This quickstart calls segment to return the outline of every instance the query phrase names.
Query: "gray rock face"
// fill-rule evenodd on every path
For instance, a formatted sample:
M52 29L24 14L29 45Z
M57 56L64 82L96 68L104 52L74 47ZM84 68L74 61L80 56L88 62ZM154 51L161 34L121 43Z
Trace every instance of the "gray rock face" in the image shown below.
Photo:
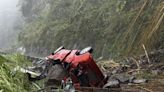
M118 80L111 80L109 81L108 82L108 83L104 85L104 88L116 88L120 87L120 84Z
M52 68L51 66L48 72L47 79L53 79L61 81L65 76L68 76L68 74L60 64L55 64L57 65L53 65Z
M57 64L51 67L50 68L47 75L47 81L45 85L46 86L52 86L57 85L55 86L60 86L61 84L62 79L66 76L68 76L68 74L61 65Z

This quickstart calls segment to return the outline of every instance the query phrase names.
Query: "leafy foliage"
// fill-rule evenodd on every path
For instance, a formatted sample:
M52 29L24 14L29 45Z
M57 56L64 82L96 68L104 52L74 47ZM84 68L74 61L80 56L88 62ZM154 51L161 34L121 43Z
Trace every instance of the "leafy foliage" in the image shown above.
M0 88L1 92L27 92L36 91L36 88L32 85L31 84L28 80L25 74L21 73L18 71L14 71L14 67L15 69L18 65L19 66L23 67L30 64L26 63L29 61L24 57L20 55L16 54L14 55L10 55L0 56L0 65L1 63L0 68ZM2 61L4 62L1 62Z
M74 48L81 49L89 45L93 47L96 50L94 56L98 58L101 56L105 58L113 57L117 57L119 56L124 57L128 55L131 55L143 53L142 44L145 44L147 50L149 51L154 49L163 48L163 36L164 38L163 31L163 27L164 23L163 18L163 14L164 8L162 0L36 0L21 0L21 9L26 20L26 24L24 26L24 31L20 34L19 39L22 45L24 45L27 49L27 53L44 54L50 53L59 46L63 45L67 48Z

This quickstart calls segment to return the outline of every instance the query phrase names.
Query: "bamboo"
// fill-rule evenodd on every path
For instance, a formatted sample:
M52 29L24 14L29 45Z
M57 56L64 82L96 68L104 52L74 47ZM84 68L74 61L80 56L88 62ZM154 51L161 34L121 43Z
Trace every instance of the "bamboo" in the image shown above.
M145 52L145 54L148 60L149 65L150 64L150 60L147 52L144 44L142 44L143 48Z

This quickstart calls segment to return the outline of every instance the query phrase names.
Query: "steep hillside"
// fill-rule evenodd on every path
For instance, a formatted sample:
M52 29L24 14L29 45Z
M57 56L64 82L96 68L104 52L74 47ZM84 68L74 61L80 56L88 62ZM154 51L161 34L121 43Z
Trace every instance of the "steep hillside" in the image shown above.
M21 10L26 22L24 26L24 30L19 36L19 40L21 44L27 49L27 53L45 55L48 53L50 53L58 47L63 45L67 48L76 48L81 49L89 45L95 49L94 57L98 58L102 56L103 58L116 57L120 56L121 57L125 57L131 55L143 53L142 43L144 44L148 52L154 49L164 48L164 23L163 19L164 15L164 4L163 0L36 0L20 0Z
M27 65L27 62L24 61L27 61L23 56L19 55L14 54L16 55L6 55L4 56L0 55L0 91L3 92L28 92L32 89L29 89L30 86L28 85L30 84L27 79L26 80L25 74L15 71L14 72L14 67L15 69L18 65L23 67L23 66Z

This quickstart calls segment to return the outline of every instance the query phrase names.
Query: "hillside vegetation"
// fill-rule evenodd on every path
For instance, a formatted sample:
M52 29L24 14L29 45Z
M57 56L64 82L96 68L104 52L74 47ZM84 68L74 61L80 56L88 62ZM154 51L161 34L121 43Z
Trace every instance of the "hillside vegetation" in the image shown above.
M164 48L164 4L164 0L20 0L21 10L25 20L24 30L20 33L19 38L20 45L22 45L27 49L27 53L43 55L50 53L63 44L67 48L71 49L75 48L77 49L81 49L87 46L91 46L95 49L94 56L97 58L102 57L106 59L110 57L123 57L142 54L143 52L142 44L144 44L148 52L155 49Z
M40 89L40 87L42 88L44 84L44 80L40 81L34 82L29 81L28 78L27 74L22 73L20 69L17 67L26 68L28 66L32 65L29 59L25 56L23 56L19 54L13 54L1 55L0 53L0 92L35 92Z
M23 67L23 66L27 65L27 62L24 61L28 61L22 56L18 55L14 54L16 55L9 55L1 56L0 54L0 92L21 92L19 91L24 92L30 92L28 91L32 89L29 89L30 85L29 87L29 83L24 74L16 71L14 71L14 67L15 69L18 65Z

